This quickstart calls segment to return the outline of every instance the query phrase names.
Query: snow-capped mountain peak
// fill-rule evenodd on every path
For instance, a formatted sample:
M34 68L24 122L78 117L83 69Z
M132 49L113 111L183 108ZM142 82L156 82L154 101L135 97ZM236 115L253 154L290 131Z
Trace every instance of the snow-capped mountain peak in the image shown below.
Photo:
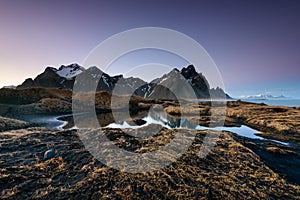
M72 78L76 76L84 71L84 68L76 64L72 64L67 66L62 65L56 72L56 74L57 74L61 77L67 78L68 79Z

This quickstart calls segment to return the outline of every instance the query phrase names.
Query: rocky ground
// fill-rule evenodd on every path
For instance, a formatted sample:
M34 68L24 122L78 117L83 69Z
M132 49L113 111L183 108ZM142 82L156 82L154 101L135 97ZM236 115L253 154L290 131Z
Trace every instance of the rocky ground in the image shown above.
M232 134L225 132L221 133L216 146L206 158L200 158L198 154L207 131L197 131L194 142L185 153L175 162L161 170L144 173L132 174L118 171L104 165L95 159L84 147L76 131L53 131L40 128L24 129L0 133L1 146L0 151L0 199L7 199L100 199L141 199L164 199L168 198L185 199L294 199L300 199L300 186L289 183L280 175L268 167L257 154L239 142ZM163 129L155 135L149 138L139 139L132 137L117 129L104 129L106 136L117 145L135 153L142 153L155 150L169 142L174 136L176 130ZM55 157L44 160L44 152L54 147L56 152ZM145 131L153 129L153 127L145 127ZM218 134L218 132L211 132L211 134ZM185 130L188 135L190 130Z

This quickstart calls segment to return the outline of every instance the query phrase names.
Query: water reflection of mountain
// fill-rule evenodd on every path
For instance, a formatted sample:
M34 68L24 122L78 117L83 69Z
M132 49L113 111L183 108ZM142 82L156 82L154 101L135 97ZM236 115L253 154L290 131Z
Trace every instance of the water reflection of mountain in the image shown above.
M188 128L192 129L196 128L197 125L194 124L187 119L183 118L182 119L178 117L173 117L163 112L149 112L149 116L155 120L161 122L167 126L171 127L172 128L177 128L181 127L184 128Z

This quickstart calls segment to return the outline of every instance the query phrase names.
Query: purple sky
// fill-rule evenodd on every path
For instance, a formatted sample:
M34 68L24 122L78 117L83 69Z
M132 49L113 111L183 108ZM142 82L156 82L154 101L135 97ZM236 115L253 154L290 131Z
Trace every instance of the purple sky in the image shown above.
M300 8L300 1L294 0L257 0L233 1L227 0L213 1L190 1L176 0L164 1L144 0L116 1L112 0L102 1L16 1L12 0L8 1L2 0L0 4L0 86L20 84L25 78L34 77L44 70L47 65L57 67L63 64L67 64L76 62L80 64L92 49L102 41L114 34L133 28L150 26L170 28L181 32L191 37L200 43L208 52L217 65L222 75L226 91L233 96L270 92L274 94L284 94L288 96L300 97ZM180 62L176 67L182 67Z

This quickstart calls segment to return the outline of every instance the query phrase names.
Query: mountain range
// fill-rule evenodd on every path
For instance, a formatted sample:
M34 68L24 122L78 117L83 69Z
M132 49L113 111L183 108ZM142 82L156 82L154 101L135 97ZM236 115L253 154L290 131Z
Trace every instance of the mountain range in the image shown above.
M126 94L132 94L146 98L161 99L191 98L191 92L194 92L194 97L199 98L214 98L223 99L231 97L220 88L210 88L208 81L202 73L198 73L193 65L190 65L180 70L175 68L168 73L148 83L139 78L130 77L128 78L123 77L123 75L111 76L96 67L91 67L86 69L77 64L73 64L69 65L63 65L57 69L52 67L47 67L44 72L33 79L31 78L27 79L15 89L20 89L36 87L55 88L60 88L72 90L74 85L83 87L87 91L98 81L96 91L106 91L112 93L112 92L119 95ZM81 77L79 81L75 82L76 77Z
M274 99L282 99L289 98L283 95L275 96L274 96L270 94L259 94L255 95L243 96L242 99L251 99L256 100L254 99L259 100Z

